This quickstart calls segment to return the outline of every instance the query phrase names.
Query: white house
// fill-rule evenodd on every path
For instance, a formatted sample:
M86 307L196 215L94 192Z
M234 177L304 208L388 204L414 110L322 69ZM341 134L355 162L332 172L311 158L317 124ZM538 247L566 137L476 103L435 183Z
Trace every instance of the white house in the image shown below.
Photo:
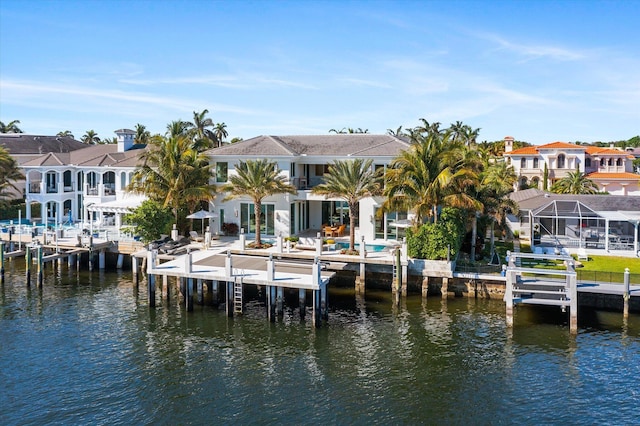
M31 207L34 203L40 204L42 215L40 222L54 224L73 223L78 221L108 225L119 226L121 215L140 204L141 198L127 196L124 189L130 182L143 146L134 145L135 132L127 129L116 130L118 144L86 145L81 149L65 152L50 152L24 162L21 166L26 178L26 189L25 194L27 219L32 220Z
M389 135L355 134L338 134L332 135L298 136L260 136L207 151L215 170L215 183L220 184L227 182L239 162L264 158L275 161L279 170L299 191L294 195L279 194L265 199L262 206L263 217L261 233L268 236L288 236L316 230L320 231L324 225L349 224L349 212L345 202L337 198L326 199L322 196L313 194L311 189L324 181L324 174L328 172L328 166L335 160L348 160L357 158L372 159L375 168L384 168L402 151L409 147L409 143L397 137ZM357 238L365 237L369 241L375 239L396 239L404 229L392 226L396 220L406 219L406 213L388 213L378 219L376 213L383 199L377 197L361 200L356 219ZM219 216L216 231L221 231L222 224L228 222L235 223L247 233L255 233L255 225L252 201L248 198L223 202L224 194L219 194L213 208Z
M505 146L504 155L513 167L518 179L516 190L523 188L532 187L543 189L544 169L546 164L548 172L548 187L571 172L578 170L586 174L588 178L598 185L599 189L612 195L640 195L640 175L634 173L633 164L634 157L631 153L613 148L602 148L591 146L585 146L562 142L555 142L543 145L526 147L513 150L514 138L509 136L504 138Z

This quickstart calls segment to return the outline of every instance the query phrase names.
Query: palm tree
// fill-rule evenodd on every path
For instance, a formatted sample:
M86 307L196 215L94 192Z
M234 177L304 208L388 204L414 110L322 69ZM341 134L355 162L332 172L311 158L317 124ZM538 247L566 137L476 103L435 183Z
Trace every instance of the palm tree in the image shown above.
M105 138L99 141L99 144L117 144L118 141L116 136L111 138Z
M254 212L256 232L255 235L255 248L261 248L261 224L262 200L266 197L281 193L296 194L297 190L293 185L289 184L287 178L279 173L276 167L276 163L265 159L258 160L249 160L245 162L240 162L236 167L236 174L230 175L228 184L223 185L222 190L228 193L224 201L244 196L250 197L254 204Z
M69 130L64 130L66 131L62 131L58 132L56 136L61 137L67 137L74 138L74 137L73 133Z
M415 223L422 223L427 216L437 220L437 208L443 201L445 194L445 190L455 174L450 161L453 161L450 151L455 147L450 142L449 135L440 133L438 129L429 125L424 128L410 129L411 146L393 159L386 171L384 194L386 198L382 206L382 211L412 211L415 215Z
M203 201L209 202L215 198L216 189L215 185L209 183L211 172L207 157L202 153L194 149L191 139L186 135L167 137L157 135L150 138L148 148L141 156L141 163L134 172L129 190L147 195L150 199L159 202L162 206L171 208L178 226L182 231L186 231L187 222L185 216L190 211L194 211L198 204Z
M352 128L348 127L350 128L342 128L341 130L331 129L330 128L329 133L344 134L365 134L369 133L368 129L357 128L357 129Z
M358 211L359 201L365 198L381 194L382 190L380 175L379 170L375 170L372 166L372 160L354 159L356 160L336 160L328 167L328 175L326 175L325 182L313 188L311 192L329 197L336 197L345 200L349 206L350 228L350 243L349 250L353 252L355 245L355 222Z
M24 179L24 176L21 172L17 162L4 147L0 146L0 206L7 205L11 189L16 190L15 182Z
M1 121L0 122L0 133L23 133L23 132L17 125L21 122L18 120L14 120L6 124Z
M143 144L145 145L149 143L149 140L151 136L150 132L145 128L147 127L139 123L135 126L136 135L134 137L134 143L137 144Z
M214 133L218 142L219 146L221 146L228 135L228 133L226 129L227 125L223 122L221 123L216 123L214 127Z
M485 208L485 214L492 218L491 225L491 253L493 253L494 245L494 224L497 223L500 228L504 230L507 213L519 214L519 205L507 195L513 191L513 187L517 181L517 176L512 166L503 161L499 161L486 165L482 175L482 197Z
M192 123L180 120L176 120L171 122L167 125L167 130L166 134L169 138L173 138L181 136L185 136L189 134L194 125Z
M392 129L387 129L387 134L393 136L398 137L403 136L405 135L403 131L403 126L399 126L395 131Z
M567 176L556 181L551 188L551 192L569 194L594 194L598 193L598 186L591 180L586 177L586 175L578 170L573 171L575 172L568 172Z
M210 128L214 127L214 124L211 118L205 117L209 112L206 108L202 112L198 113L194 110L193 115L194 118L191 129L193 133L194 143L196 144L198 149L202 151L213 147L218 142L214 132Z
M97 134L94 130L89 130L85 133L86 134L82 136L81 141L86 144L95 144L100 142L100 139Z

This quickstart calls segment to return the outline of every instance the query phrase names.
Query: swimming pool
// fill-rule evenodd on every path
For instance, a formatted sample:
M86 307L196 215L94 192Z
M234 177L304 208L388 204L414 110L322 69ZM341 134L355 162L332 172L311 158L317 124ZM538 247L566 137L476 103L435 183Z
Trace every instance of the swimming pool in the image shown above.
M380 252L384 251L389 248L389 246L382 244L365 244L365 247L366 251L371 252ZM347 249L349 248L349 243L347 242L336 242L336 247L338 250ZM355 249L359 251L359 243L355 243Z

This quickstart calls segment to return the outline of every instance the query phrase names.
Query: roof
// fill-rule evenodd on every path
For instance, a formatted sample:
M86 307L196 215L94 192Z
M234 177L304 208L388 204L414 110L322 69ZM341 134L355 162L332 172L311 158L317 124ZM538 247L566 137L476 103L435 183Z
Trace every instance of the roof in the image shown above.
M88 147L87 145L70 137L33 135L18 133L0 133L0 145L4 147L12 155L26 155L31 154L42 155L50 152L65 153Z
M586 177L593 180L640 180L640 175L628 172L618 173L592 172Z
M138 159L143 150L139 149L133 149L123 152L117 152L118 148L116 144L84 145L84 149L77 150L69 153L50 153L25 162L22 166L27 167L57 166L68 165L72 165L89 167L93 166L100 167L110 166L111 167L134 167L138 164Z
M290 157L307 156L358 157L381 156L388 156L392 157L409 147L410 143L394 136L388 135L356 134L337 134L334 135L260 136L209 150L207 154L211 156L239 156L270 157L285 156Z
M527 155L536 155L540 153L540 150L553 149L567 149L582 150L591 155L608 155L625 156L631 158L635 158L627 152L611 148L605 148L593 146L581 145L577 145L572 143L560 142L554 142L548 144L537 146L529 146L514 150L510 152L506 152L503 154L507 156L516 155L522 156Z
M581 203L595 212L610 211L635 212L640 211L640 197L632 196L595 194L591 195L557 194L545 192L537 189L530 189L522 191L517 191L510 194L510 198L517 202L521 210L535 210L547 205L553 201L575 201Z

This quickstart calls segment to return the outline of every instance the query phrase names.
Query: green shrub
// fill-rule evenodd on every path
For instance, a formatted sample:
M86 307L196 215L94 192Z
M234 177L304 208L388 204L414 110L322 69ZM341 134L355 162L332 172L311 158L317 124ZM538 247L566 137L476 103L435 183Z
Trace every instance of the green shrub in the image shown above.
M454 258L459 252L465 229L465 221L464 214L461 210L449 208L444 208L441 212L438 223L428 223L424 224L417 229L409 228L407 231L407 245L408 255L412 257L431 260L445 260L449 257Z

